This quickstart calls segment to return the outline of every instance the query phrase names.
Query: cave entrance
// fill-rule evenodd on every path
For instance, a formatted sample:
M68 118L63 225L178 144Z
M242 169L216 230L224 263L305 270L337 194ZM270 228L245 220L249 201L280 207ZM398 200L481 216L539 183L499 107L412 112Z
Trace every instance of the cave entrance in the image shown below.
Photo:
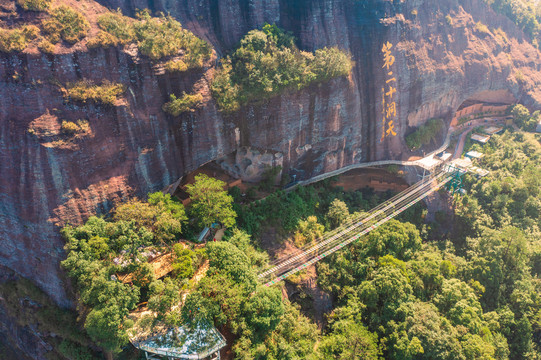
M469 124L474 121L491 122L502 122L508 118L508 110L510 106L516 103L515 97L507 90L496 90L494 91L484 91L477 93L463 101L456 111L451 123L451 127L459 127L465 124Z

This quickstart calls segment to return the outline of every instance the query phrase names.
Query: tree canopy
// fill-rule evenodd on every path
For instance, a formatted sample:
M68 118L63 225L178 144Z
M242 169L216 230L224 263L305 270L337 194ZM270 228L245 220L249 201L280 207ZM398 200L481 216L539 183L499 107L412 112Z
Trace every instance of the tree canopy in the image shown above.
M232 208L233 198L229 195L225 189L226 185L223 181L211 178L204 174L198 174L195 178L195 183L187 186L187 192L189 193L191 201L191 213L198 221L201 226L209 227L216 222L220 222L224 227L228 228L232 227L235 223L236 214Z
M218 104L223 111L236 111L239 106L256 99L264 99L275 95L287 88L301 89L311 83L323 81L348 74L352 66L349 55L337 48L327 48L319 49L312 53L301 51L295 46L295 40L293 36L274 25L265 24L261 30L252 30L241 39L239 47L229 57L222 59L222 67L217 73L211 87Z

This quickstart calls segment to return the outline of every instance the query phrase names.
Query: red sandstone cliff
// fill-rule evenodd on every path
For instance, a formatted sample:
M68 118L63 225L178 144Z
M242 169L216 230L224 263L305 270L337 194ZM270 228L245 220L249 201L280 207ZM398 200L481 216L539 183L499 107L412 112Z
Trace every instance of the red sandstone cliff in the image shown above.
M352 0L229 0L133 1L103 0L101 4L114 8L120 7L128 14L138 8L169 12L197 35L210 41L219 55L228 52L246 32L267 22L276 23L295 34L300 48L308 50L335 45L350 51L356 64L351 76L278 97L261 104L248 106L235 114L224 116L217 111L208 89L215 62L209 62L204 69L176 75L167 74L130 50L114 49L78 50L56 55L27 53L0 55L0 263L33 280L59 303L69 304L58 263L64 256L56 223L78 223L95 213L105 213L115 201L161 189L202 164L232 152L239 146L250 146L282 152L286 168L295 168L308 177L357 162L407 157L402 136L413 126L417 126L432 117L442 117L448 121L463 101L473 96L488 98L503 90L530 107L539 107L541 102L539 53L507 18L495 14L479 0L356 1ZM128 88L119 106L111 107L66 103L58 86L81 78L118 81ZM193 91L204 93L205 105L193 113L174 118L166 115L161 109L170 92ZM381 88L395 75L397 112L394 129L398 135L381 140ZM59 135L60 120L88 119L91 131L76 138L66 139ZM393 76L383 70L382 45L388 42L393 45ZM478 32L475 28L477 21L488 25L489 33ZM517 71L523 74L522 83L517 80Z

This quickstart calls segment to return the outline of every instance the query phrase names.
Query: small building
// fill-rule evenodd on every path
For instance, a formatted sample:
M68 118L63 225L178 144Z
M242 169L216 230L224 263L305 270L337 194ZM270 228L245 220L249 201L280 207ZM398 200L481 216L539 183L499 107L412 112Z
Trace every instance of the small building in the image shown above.
M477 151L469 151L469 152L465 154L465 156L473 160L474 159L479 159L483 157L484 155L484 154Z
M472 166L468 170L479 178L487 176L490 172L487 170Z
M461 169L467 169L472 166L472 163L470 158L461 158L463 159L459 159L453 160L452 165Z
M536 132L541 133L541 121L537 124L536 131Z
M472 140L475 141L476 141L482 144L486 144L489 140L491 136L490 135L472 134L471 137Z
M209 227L205 227L201 232L199 235L197 242L200 243L206 242L209 237L212 236L212 232L210 228Z

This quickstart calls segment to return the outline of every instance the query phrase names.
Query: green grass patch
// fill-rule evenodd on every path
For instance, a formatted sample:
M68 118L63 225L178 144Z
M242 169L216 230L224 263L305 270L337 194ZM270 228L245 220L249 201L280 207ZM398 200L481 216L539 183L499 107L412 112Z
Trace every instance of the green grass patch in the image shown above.
M91 101L96 103L100 103L113 106L118 98L125 90L124 85L117 83L113 83L106 80L99 86L88 80L83 80L72 84L68 84L67 91L69 98L76 101L80 101L84 103Z

